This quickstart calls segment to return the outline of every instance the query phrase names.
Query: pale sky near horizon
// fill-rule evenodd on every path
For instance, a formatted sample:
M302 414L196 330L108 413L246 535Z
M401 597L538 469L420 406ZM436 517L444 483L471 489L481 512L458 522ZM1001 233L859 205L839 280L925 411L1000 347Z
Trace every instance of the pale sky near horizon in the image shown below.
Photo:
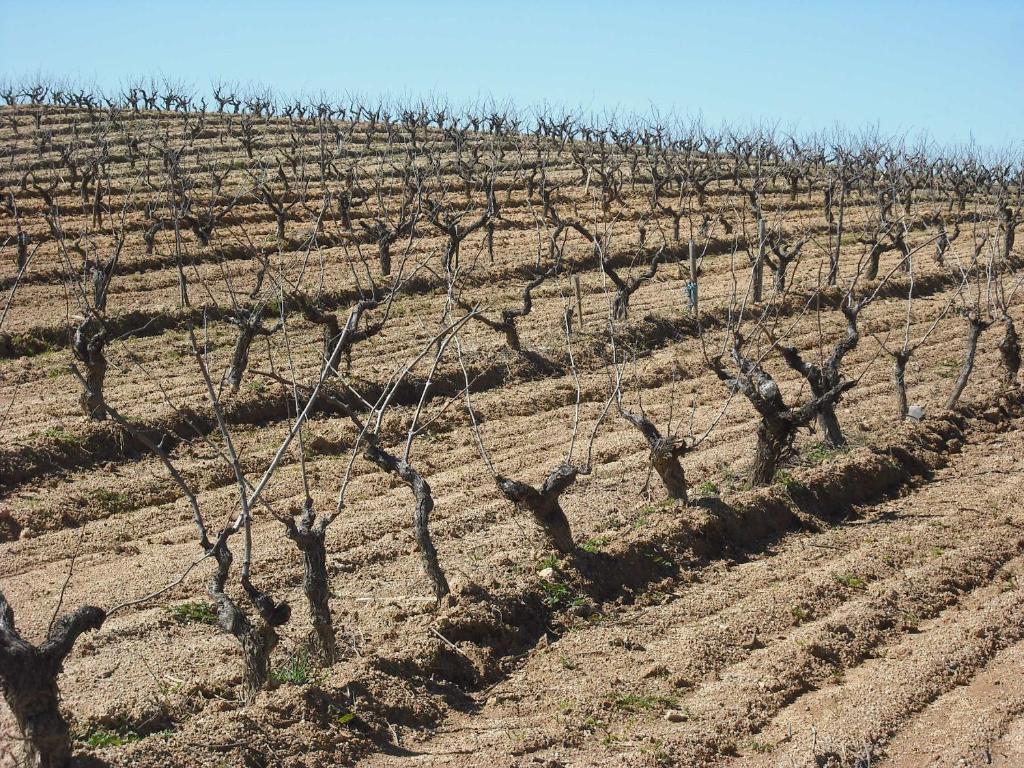
M487 96L529 107L544 103L598 112L611 111L701 116L707 124L767 122L786 130L809 131L840 125L854 130L875 125L886 135L928 135L940 143L1020 148L1024 134L1024 0L808 2L602 2L520 0L514 3L437 0L430 2L327 2L96 0L35 2L0 0L4 44L0 49L0 74L11 78L41 73L111 90L133 76L164 76L182 80L205 92L216 78L266 85L283 94L356 92L367 96L444 97L460 103Z

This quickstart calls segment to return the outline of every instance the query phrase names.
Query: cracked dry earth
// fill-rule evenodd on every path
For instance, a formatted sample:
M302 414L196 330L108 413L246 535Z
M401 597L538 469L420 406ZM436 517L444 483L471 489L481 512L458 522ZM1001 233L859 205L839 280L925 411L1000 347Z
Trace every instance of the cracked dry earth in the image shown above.
M480 694L464 713L451 717L427 739L405 741L401 753L374 755L366 766L722 766L726 768L848 765L905 768L1024 765L1024 591L1019 583L1024 574L1024 420L1017 418L1003 428L975 431L945 467L902 496L855 509L850 519L821 532L795 532L743 560L719 561L656 594L605 614L530 652L508 678Z

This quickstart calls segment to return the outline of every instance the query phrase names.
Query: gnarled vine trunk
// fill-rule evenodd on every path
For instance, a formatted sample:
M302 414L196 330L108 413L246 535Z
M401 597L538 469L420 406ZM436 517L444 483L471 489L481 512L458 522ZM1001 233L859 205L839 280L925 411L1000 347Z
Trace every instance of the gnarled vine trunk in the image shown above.
M232 392L238 393L242 379L248 367L250 348L256 334L256 329L249 324L240 324L238 336L234 347L230 365L226 375L226 381Z
M78 400L83 412L88 418L98 421L106 419L107 409L103 393L104 382L107 370L107 362L105 356L106 331L95 318L89 317L76 328L72 349L74 356L84 367L84 384Z
M652 464L661 479L666 490L671 498L679 499L685 503L688 501L688 488L684 470L679 459L679 441L673 438L662 438L652 445L650 455Z
M371 443L364 452L366 458L383 469L397 476L411 488L415 499L414 520L414 532L424 569L431 584L438 604L451 591L441 566L429 532L429 517L434 505L430 486L408 462L398 459Z
M623 409L621 412L623 417L641 432L650 447L650 463L659 476L667 492L671 498L687 502L688 498L688 488L684 470L679 459L687 450L686 440L675 437L664 437L652 422L644 416L638 415Z
M893 381L896 399L897 413L899 418L902 419L908 415L909 410L905 379L906 367L910 358L910 353L898 352L894 355L893 374Z
M1008 314L1004 318L1004 335L998 346L1000 357L1007 383L1012 385L1017 381L1022 361L1019 337L1012 319Z
M559 497L575 480L579 471L570 465L562 464L550 473L539 490L525 483L506 478L500 475L496 476L497 485L504 495L518 507L528 510L544 532L553 547L559 552L565 554L572 552L575 546L568 520L560 505Z
M233 393L237 393L249 364L251 345L257 336L269 336L278 331L284 325L280 320L274 325L268 328L264 326L259 307L246 310L238 310L226 319L238 328L238 334L232 356L230 365L225 377L227 383Z
M313 632L311 643L314 654L325 664L331 664L337 659L337 646L329 602L330 594L325 541L326 523L315 524L315 517L312 513L312 501L307 499L303 515L297 525L292 519L286 522L287 534L302 554L304 571L303 588L309 607Z
M269 665L270 657L279 640L276 628L290 619L290 607L285 603L276 604L266 595L258 590L243 575L242 584L254 606L260 614L261 620L254 623L225 591L225 587L232 560L232 555L225 542L218 542L213 551L219 568L210 582L209 593L216 603L218 626L236 638L242 648L244 669L242 689L244 701L251 702L269 679Z
M757 428L757 442L754 460L751 470L750 482L753 487L760 487L769 485L773 482L786 451L792 440L795 429L778 419L762 418Z
M65 768L71 764L72 746L68 724L60 710L60 698L57 677L62 670L64 661L81 634L101 627L107 615L101 608L84 606L56 621L46 640L36 648L19 635L16 629L13 610L0 591L0 689L25 740L25 765L31 768Z
M953 389L945 405L948 410L955 408L968 382L974 366L978 341L982 332L989 327L990 323L982 320L978 315L972 313L967 316L968 328L964 354L964 359L958 376L954 383Z
M823 403L816 417L817 425L821 432L827 445L836 448L844 447L848 442L844 436L833 405L829 403Z

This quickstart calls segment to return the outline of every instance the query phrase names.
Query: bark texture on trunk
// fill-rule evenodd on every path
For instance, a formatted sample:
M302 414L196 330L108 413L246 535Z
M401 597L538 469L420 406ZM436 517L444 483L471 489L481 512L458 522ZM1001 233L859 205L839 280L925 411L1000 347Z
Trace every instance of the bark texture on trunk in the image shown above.
M46 640L37 648L18 635L13 610L0 591L0 689L25 740L25 764L31 768L65 768L71 764L72 748L68 724L60 710L60 698L57 680L66 658L80 635L87 631L99 629L107 616L101 608L84 605L71 614L66 614L56 621Z
M680 461L680 455L686 451L685 442L675 438L663 438L651 446L651 460L655 470L661 479L669 497L688 502L688 487L684 470Z
M106 418L107 410L103 393L105 377L107 370L107 362L105 357L106 331L95 318L89 318L77 327L73 342L73 355L83 366L85 383L79 397L79 402L83 412L90 419L99 421Z
M893 380L895 392L898 418L902 419L906 417L909 410L905 379L906 367L910 358L910 354L901 352L894 355L893 376Z
M260 307L237 311L226 319L238 328L238 333L229 368L226 377L226 381L233 393L237 393L249 364L249 357L251 345L258 336L269 336L281 329L283 323L279 320L271 327L264 327Z
M383 239L378 242L379 265L383 276L389 276L391 273L392 264L390 248L391 244L388 240Z
M431 585L438 603L451 591L444 573L440 566L437 552L433 544L429 529L429 517L434 505L431 487L408 462L398 459L371 443L364 452L366 458L381 468L399 477L412 491L415 499L414 518L414 532L424 569Z
M243 576L242 584L250 600L260 615L260 619L254 622L245 612L225 591L226 583L233 557L225 542L221 541L215 545L213 553L219 568L212 578L208 591L217 606L218 625L221 629L235 637L242 649L244 670L242 689L244 701L251 702L269 679L269 663L270 657L279 640L276 628L286 623L290 618L290 608L287 603L276 603Z
M1004 335L999 345L1000 357L1007 383L1012 385L1016 383L1022 363L1020 341L1012 318L1008 314L1004 319Z
M742 352L743 338L737 335L731 355L739 371L736 375L727 371L720 358L713 358L711 362L713 371L733 391L742 392L761 417L757 430L757 447L751 473L751 484L756 487L773 483L780 462L789 450L796 432L818 417L824 408L834 405L856 382L844 380L840 375L835 383L802 406L790 407L786 404L776 382L757 362L745 357ZM792 348L780 347L789 364L794 367L799 358L791 355Z
M539 489L522 482L509 479L500 475L496 476L497 485L504 495L519 508L530 512L549 540L552 546L559 552L564 554L572 552L575 546L568 520L560 505L559 498L562 493L575 482L579 470L569 464L562 464L552 471Z
M758 487L769 485L773 482L779 466L796 430L790 430L781 422L773 424L768 419L762 419L757 428L757 441L754 460L751 472L751 486Z
M837 343L831 354L819 364L806 362L794 346L779 344L779 350L787 364L806 379L818 405L816 409L815 420L826 444L834 448L846 447L847 443L835 412L835 406L844 390L841 389L836 397L830 397L829 393L839 387L844 382L840 369L844 357L857 346L860 337L857 322L859 313L865 304L852 304L848 301L840 308L847 321L846 333Z
M676 437L664 437L652 422L645 417L623 409L621 415L643 435L650 449L650 461L671 498L687 502L688 488L680 457L686 454L688 447L684 439Z
M256 334L254 328L247 324L241 324L234 348L229 369L226 375L226 380L232 392L237 393L249 362L249 351Z
M967 315L968 327L964 353L964 359L958 376L954 383L953 389L945 405L947 411L955 408L962 394L966 387L973 369L976 356L977 344L981 334L991 324L982 320L978 315L972 313Z
M817 424L827 444L832 447L844 447L847 443L846 439L843 434L833 405L828 403L823 403L817 415Z
M303 588L309 607L313 632L311 643L313 653L324 664L332 664L337 658L337 645L329 603L330 593L325 541L327 519L323 518L317 523L311 500L307 498L302 516L297 523L292 519L285 520L287 534L302 554L304 571Z

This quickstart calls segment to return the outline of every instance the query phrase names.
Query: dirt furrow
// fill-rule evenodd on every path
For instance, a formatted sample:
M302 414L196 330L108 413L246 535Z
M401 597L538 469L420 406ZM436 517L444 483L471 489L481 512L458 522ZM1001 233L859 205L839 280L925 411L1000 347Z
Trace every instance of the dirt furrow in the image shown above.
M952 752L964 751L957 758L980 760L1001 732L998 721L1011 719L1024 709L1024 695L1012 660L1021 658L1020 638L1024 633L1024 593L1011 584L1024 562L1018 559L1007 564L993 583L977 590L955 607L915 627L915 632L877 650L876 655L838 678L835 684L796 699L775 717L769 726L740 747L740 753L728 766L774 766L782 763L795 766L853 766L865 763L899 765L942 765L934 757L943 747ZM948 743L935 743L927 733L928 722ZM1008 689L997 688L1009 672Z
M717 578L710 571L663 605L655 602L571 631L527 660L524 667L484 696L468 718L456 717L434 739L406 745L427 765L527 765L532 758L560 760L565 765L655 765L662 759L687 765L727 755L732 748L761 749L758 733L801 693L815 689L830 690L844 674L851 676L878 649L912 638L922 622L959 612L969 617L994 589L999 599L978 622L990 629L977 636L950 635L946 648L960 659L966 675L1008 642L1019 627L1020 596L988 585L1021 550L1020 519L1009 502L1020 490L1019 460L998 435L968 446L934 481L912 495L862 512L869 532L861 547L847 548L858 540L858 526L842 526L848 541L832 533L786 539L779 550ZM791 599L815 572L832 573L833 588L843 584L852 597L817 619L811 614L817 595L813 587L807 590L809 609ZM950 488L978 481L987 489L972 505L976 522L954 502L944 507ZM460 739L478 743L475 763L445 752ZM790 611L791 630L772 631L772 617ZM704 620L692 618L706 602L695 595L709 594L713 611ZM734 578L746 586L746 597L729 598ZM889 569L889 574L874 582L870 568ZM784 563L797 562L806 576L795 575ZM962 592L982 589L959 608ZM694 658L716 658L721 662L694 666ZM387 757L378 757L367 764L392 764ZM701 641L699 645L676 642L688 636ZM761 620L765 631L748 631ZM766 570L785 577L759 577ZM642 724L643 739L633 738ZM914 555L901 562L899 552ZM918 708L930 699L916 698Z

